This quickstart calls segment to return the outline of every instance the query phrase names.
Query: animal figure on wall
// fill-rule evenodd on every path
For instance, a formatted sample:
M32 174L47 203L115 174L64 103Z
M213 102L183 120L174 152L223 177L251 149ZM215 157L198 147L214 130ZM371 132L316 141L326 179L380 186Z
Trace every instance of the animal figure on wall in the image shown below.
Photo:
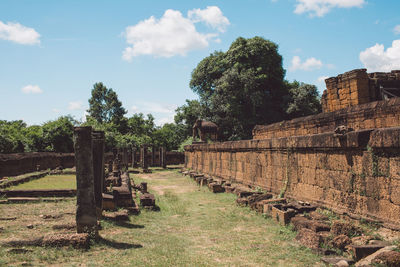
M217 125L214 122L206 121L198 118L193 126L193 140L195 140L199 137L201 142L206 142L207 137L208 137L213 141L217 141L218 139L218 133L219 129Z

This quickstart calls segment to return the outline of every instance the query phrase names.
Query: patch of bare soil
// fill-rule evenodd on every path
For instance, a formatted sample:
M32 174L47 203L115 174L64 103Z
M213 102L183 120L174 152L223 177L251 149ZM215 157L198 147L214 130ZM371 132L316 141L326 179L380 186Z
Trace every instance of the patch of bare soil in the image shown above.
M164 195L165 192L169 191L169 192L173 191L174 193L179 194L183 193L190 192L194 191L193 188L189 187L178 186L172 185L159 185L157 186L151 186L151 190L155 191L157 195Z

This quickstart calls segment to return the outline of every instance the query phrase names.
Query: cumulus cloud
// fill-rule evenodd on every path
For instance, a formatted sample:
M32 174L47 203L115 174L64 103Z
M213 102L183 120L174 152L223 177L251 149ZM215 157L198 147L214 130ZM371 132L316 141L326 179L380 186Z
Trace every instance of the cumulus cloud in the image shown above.
M69 102L68 107L69 110L78 110L82 109L83 105L82 107L82 102L80 101L71 101L73 102Z
M195 9L188 11L188 18L194 22L194 23L199 22L204 22L209 26L221 32L225 31L227 26L231 25L230 24L229 20L225 17L220 9L216 6L208 6L207 8L202 10L200 9Z
M307 71L311 71L316 69L320 69L323 65L322 61L317 59L313 57L306 59L303 63L301 60L299 56L294 56L291 63L292 63L290 67L289 68L290 71L302 70Z
M343 8L362 7L365 2L364 0L296 0L297 2L296 7L294 13L298 14L309 13L310 16L315 16L322 17L329 12L334 8Z
M162 17L159 20L152 16L148 19L141 21L137 24L132 26L128 26L125 30L124 35L129 46L125 48L122 56L124 60L131 61L133 57L141 55L152 55L156 57L171 57L177 55L185 56L190 51L208 47L210 40L217 39L218 33L201 33L196 30L195 23L199 22L203 22L207 25L220 31L224 31L226 26L229 25L229 20L224 16L218 7L207 7L205 10L195 9L188 12L188 17L184 17L180 11L170 9L166 10Z
M400 25L396 25L393 30L396 35L400 34Z
M37 85L27 85L25 86L21 89L23 93L28 94L38 94L43 93L42 89Z
M173 123L174 121L174 117L172 114L171 116L159 118L160 119L155 119L155 124L159 126L161 126L165 124L166 123Z
M173 104L167 104L152 102L144 102L142 103L143 107L143 110L146 112L150 112L168 114L174 114L177 107L177 105Z
M6 40L14 42L21 44L29 45L40 44L40 34L33 29L22 25L18 23L14 23L10 22L4 23L0 20L0 39Z
M321 83L325 83L325 80L329 78L329 76L320 76L319 78L318 76L317 82Z
M394 40L391 47L389 47L385 50L384 44L377 44L373 46L368 48L360 53L359 57L364 66L371 72L377 72L379 71L386 72L397 69L400 69L400 40Z

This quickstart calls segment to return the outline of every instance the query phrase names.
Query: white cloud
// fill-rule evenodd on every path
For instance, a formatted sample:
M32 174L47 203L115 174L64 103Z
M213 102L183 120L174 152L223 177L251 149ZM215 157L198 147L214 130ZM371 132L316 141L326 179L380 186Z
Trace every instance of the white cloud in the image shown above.
M292 60L292 63L290 67L289 68L290 71L294 71L299 70L309 71L317 69L320 69L323 65L322 61L317 59L313 57L306 59L303 63L301 60L299 56L294 56Z
M328 13L331 9L336 8L343 8L362 7L365 2L364 0L296 0L297 2L296 7L294 13L299 14L308 13L312 16L316 16L321 17Z
M134 105L134 106L131 107L131 111L134 113L136 113L140 110L139 109L138 107Z
M170 9L166 10L162 17L159 20L152 16L148 19L141 21L138 24L126 27L124 35L129 46L124 49L122 58L127 61L131 61L133 57L141 55L151 55L157 57L171 57L177 55L185 56L190 51L208 47L209 41L218 36L218 33L202 33L198 32L195 26L196 20L200 20L205 23L220 30L224 30L229 22L222 14L218 7L209 7L204 10L193 10L188 12L192 15L193 19L184 17L180 11Z
M386 51L383 44L377 44L374 46L368 48L360 53L359 57L361 61L368 70L370 72L376 72L380 71L382 72L386 72L397 69L400 69L400 40L394 40L391 47L387 47Z
M59 113L60 111L60 109L54 108L51 110L55 113Z
M207 8L202 10L200 9L195 9L188 11L188 18L194 22L194 23L199 22L204 22L209 26L221 32L225 31L227 26L231 25L230 24L229 20L225 17L220 9L216 6L208 6Z
M396 25L393 30L396 35L400 34L400 25Z
M174 121L174 116L172 115L173 116L163 117L155 120L155 124L159 126L161 126L165 124L166 123L173 123Z
M156 113L171 114L175 114L175 110L177 107L177 105L173 104L166 104L151 102L143 102L143 110L147 112Z
M83 108L82 103L81 101L72 101L74 102L69 102L68 107L69 110L79 110Z
M325 80L329 78L329 76L320 76L319 78L318 76L317 82L321 83L325 83Z
M32 28L26 27L18 23L7 22L6 24L1 21L0 22L0 39L11 41L16 43L29 45L40 44L40 34L37 32Z
M42 89L37 85L28 85L26 86L25 86L21 89L23 93L28 94L38 94L43 93Z

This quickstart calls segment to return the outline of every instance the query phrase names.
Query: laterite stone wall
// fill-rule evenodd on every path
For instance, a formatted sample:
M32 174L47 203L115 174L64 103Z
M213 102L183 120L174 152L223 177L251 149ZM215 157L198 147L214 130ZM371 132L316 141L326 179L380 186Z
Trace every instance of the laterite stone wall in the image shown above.
M253 130L253 139L259 139L276 138L294 136L299 136L332 132L340 125L344 125L355 130L383 128L400 126L400 98L394 98L384 101L376 101L331 112L308 116L280 122L268 125L257 125Z
M373 219L394 225L400 223L400 128L383 128L385 129L366 130L351 132L343 136L337 136L332 133L319 134L315 135L240 141L211 144L198 144L185 147L185 167L216 177L256 187L260 187L276 194L284 192L285 196L299 200L308 201L322 205L340 213L346 213L356 217Z

